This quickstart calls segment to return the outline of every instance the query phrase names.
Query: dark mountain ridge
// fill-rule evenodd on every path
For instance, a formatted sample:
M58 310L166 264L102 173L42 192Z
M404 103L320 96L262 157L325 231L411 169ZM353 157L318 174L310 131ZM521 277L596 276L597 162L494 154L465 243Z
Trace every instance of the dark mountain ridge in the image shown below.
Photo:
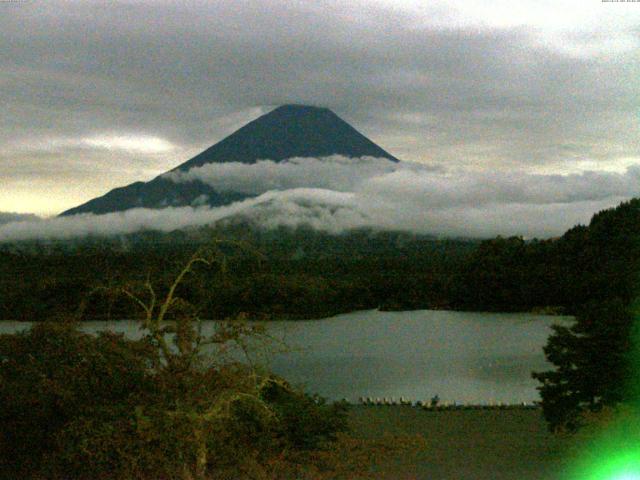
M382 158L395 162L399 160L374 143L327 108L299 105L284 105L256 119L201 153L170 171L184 171L210 163L237 162L251 164L263 159L279 162L292 157L325 157L336 154L354 158L366 156ZM169 206L185 206L203 202L211 206L220 206L246 198L247 194L235 193L220 193L210 186L199 181L184 183L173 182L161 175L148 182L138 182L112 190L105 195L63 212L62 216L83 213L99 214L125 210L138 207L151 208L161 208Z

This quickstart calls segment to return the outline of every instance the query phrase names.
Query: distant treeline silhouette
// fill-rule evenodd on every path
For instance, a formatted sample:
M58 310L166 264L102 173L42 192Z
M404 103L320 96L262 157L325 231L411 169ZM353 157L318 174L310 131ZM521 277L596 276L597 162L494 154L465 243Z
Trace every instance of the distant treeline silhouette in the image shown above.
M81 305L90 305L82 311L84 319L133 318L135 314L131 303L110 293L109 286L140 281L150 275L167 285L172 273L167 264L181 265L196 248L215 237L240 239L262 253L261 260L245 255L230 254L226 273L217 272L185 283L180 293L200 308L201 318L219 319L243 313L258 319L292 319L315 318L361 309L409 310L430 308L478 311L576 313L585 303L619 298L627 304L634 294L640 232L639 200L632 200L612 209L596 213L588 226L575 226L558 239L525 241L522 237L498 238L483 241L465 240L442 240L408 233L361 230L339 235L332 235L307 228L258 230L239 225L164 234L150 232L109 239L92 238L70 242L34 242L0 245L0 317L4 319L38 321L77 313Z

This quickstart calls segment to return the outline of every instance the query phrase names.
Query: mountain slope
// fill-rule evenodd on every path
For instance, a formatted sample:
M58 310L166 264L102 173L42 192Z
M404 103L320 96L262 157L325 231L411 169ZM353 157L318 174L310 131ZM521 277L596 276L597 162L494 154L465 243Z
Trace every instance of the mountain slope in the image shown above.
M262 159L267 159L279 162L292 157L325 157L336 154L354 158L366 156L384 158L394 162L398 160L352 127L329 109L302 105L284 105L254 120L213 146L172 170L184 171L210 163L237 162L250 164ZM243 194L226 193L221 194L210 186L198 181L183 183L173 182L160 176L148 182L136 182L127 186L114 189L105 195L62 213L61 215L71 215L81 213L93 213L98 214L125 210L136 207L155 208L190 205L203 201L212 206L224 205L247 197Z

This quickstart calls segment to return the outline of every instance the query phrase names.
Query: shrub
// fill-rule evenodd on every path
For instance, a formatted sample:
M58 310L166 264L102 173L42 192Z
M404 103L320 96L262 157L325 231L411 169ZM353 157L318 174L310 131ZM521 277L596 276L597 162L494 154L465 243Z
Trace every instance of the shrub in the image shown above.
M54 458L63 448L59 443L69 425L89 419L109 418L121 422L134 405L141 402L143 398L152 388L152 378L147 374L155 353L143 342L133 342L111 332L93 336L79 332L75 325L45 322L34 326L29 332L0 336L0 423L2 427L2 437L0 443L0 464L4 478L17 478L26 472L49 471L58 460Z
M158 357L149 340L131 341L109 332L94 336L80 332L75 324L44 323L36 324L29 332L0 336L0 421L3 425L0 446L1 478L187 478L211 475L215 472L240 472L249 465L256 472L286 452L317 449L336 439L338 433L347 430L345 406L326 404L323 400L297 391L284 381L269 375L261 376L245 365L235 363L180 370L174 365L158 368Z
M201 337L196 309L178 296L182 279L199 263L211 265L210 259L196 254L180 272L163 299L159 298L150 282L121 291L140 306L143 312L142 325L147 334L142 340L133 341L112 333L102 333L95 336L80 332L73 323L40 323L27 332L0 336L0 421L3 427L0 443L0 462L3 478L93 479L108 478L166 479L245 478L267 478L275 465L282 471L288 463L299 465L300 452L324 448L347 428L345 406L328 405L321 399L298 392L282 379L221 354L234 346L247 353L252 338L263 333L261 328L239 320L220 323L214 334L206 338ZM218 355L207 361L202 349L207 343L218 347Z

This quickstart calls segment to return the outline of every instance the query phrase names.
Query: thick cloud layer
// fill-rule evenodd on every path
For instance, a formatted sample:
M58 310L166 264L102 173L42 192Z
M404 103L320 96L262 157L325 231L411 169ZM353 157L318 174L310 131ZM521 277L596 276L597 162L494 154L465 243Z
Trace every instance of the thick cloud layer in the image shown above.
M8 212L0 212L0 225L12 222L27 221L33 221L37 220L37 216L30 214L23 214Z
M351 158L335 155L330 157L316 158L293 158L283 162L263 160L250 164L236 162L208 164L185 171L175 171L163 176L175 182L202 181L222 192L239 192L255 196L273 190L284 190L300 188L313 188L356 193L361 196L372 197L388 202L421 201L431 208L439 208L469 205L514 203L533 204L566 203L601 200L613 197L630 197L640 193L640 167L629 167L625 173L587 171L580 174L558 175L538 175L519 172L468 172L460 171L440 172L422 164L407 162L395 163L383 158L364 157L360 158Z
M15 222L0 226L0 241L40 238L69 238L91 235L124 234L146 229L165 231L212 223L235 217L245 219L265 228L305 225L335 233L363 227L409 231L442 236L471 237L488 237L498 235L518 235L544 237L557 236L578 223L587 223L595 211L613 206L640 193L640 167L629 168L625 173L589 172L567 175L544 175L501 173L438 172L418 164L404 163L396 164L383 159L369 158L351 159L336 156L322 159L305 158L278 163L266 160L251 164L234 163L209 165L169 176L175 181L201 180L215 186L258 196L220 208L199 207L168 208L161 210L133 209L125 212L102 215L81 215L47 220Z
M285 190L295 188L320 188L341 191L350 191L368 179L390 173L397 169L397 163L383 158L364 157L360 158L349 158L339 155L329 157L317 158L291 158L281 162L275 162L271 160L260 160L253 164L235 162L206 164L186 171L174 171L162 176L176 182L184 182L199 180L210 185L220 192L237 192L252 195L258 195L271 190ZM422 165L421 169L427 169Z

